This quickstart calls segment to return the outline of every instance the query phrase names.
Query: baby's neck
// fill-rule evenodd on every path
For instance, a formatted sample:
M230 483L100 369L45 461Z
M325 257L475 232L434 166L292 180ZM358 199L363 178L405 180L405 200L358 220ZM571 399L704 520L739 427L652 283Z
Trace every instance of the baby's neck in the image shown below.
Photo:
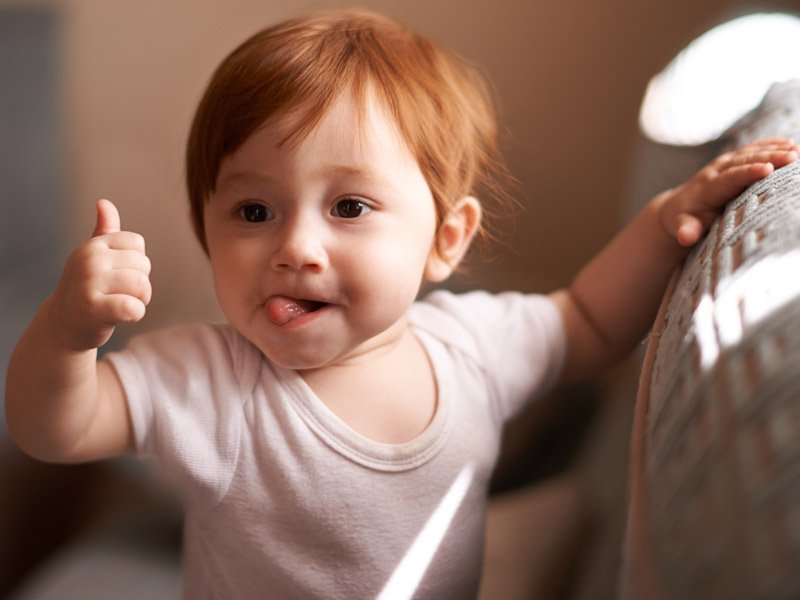
M434 372L424 347L409 328L405 326L405 331L391 344L334 365L299 372L304 379L321 400L341 419L355 431L368 438L378 442L396 444L407 442L417 437L428 426L436 410L437 398L437 387Z

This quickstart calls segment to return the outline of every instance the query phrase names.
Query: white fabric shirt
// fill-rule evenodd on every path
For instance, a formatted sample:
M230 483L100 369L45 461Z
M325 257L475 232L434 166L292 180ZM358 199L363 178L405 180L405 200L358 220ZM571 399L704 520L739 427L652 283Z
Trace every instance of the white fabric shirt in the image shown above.
M437 410L428 428L412 442L396 445L374 442L352 430L325 406L297 373L272 364L260 351L227 325L184 326L135 338L125 351L108 355L122 382L128 400L137 450L141 455L154 456L177 481L185 496L184 595L188 598L358 599L363 598L468 598L476 596L481 572L484 518L488 482L497 457L503 424L529 400L552 385L562 367L565 335L556 306L544 296L476 292L464 295L436 292L410 309L410 323L431 359L438 389Z

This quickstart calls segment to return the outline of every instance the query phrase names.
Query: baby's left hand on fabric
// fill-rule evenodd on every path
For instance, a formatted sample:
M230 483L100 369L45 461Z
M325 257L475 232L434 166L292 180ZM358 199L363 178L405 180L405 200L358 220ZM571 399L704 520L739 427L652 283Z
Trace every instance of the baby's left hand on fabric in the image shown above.
M654 200L658 205L658 212L662 226L681 246L690 247L697 243L706 233L724 205L737 196L749 185L767 176L775 170L794 162L800 154L800 146L790 139L782 138L770 138L751 143L734 150L722 154L703 168L689 180L677 187L662 192Z

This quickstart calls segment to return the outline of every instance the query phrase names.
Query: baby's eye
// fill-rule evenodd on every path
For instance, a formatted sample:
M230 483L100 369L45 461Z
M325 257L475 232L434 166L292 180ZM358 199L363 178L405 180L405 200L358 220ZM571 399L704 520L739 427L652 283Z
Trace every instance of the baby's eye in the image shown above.
M273 219L274 215L268 207L262 204L256 203L249 203L239 207L238 212L239 216L249 222L254 223L262 222Z
M352 198L346 198L337 202L331 212L332 215L340 218L349 219L353 219L362 216L372 209L365 203L359 200Z

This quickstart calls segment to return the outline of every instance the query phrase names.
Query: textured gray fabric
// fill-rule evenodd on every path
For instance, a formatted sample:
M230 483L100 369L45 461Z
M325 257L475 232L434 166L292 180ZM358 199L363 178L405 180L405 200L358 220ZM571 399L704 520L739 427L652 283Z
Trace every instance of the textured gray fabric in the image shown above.
M800 321L800 161L779 170L752 186L727 206L705 240L688 259L667 306L659 332L650 381L645 431L644 484L647 520L656 570L666 598L761 598L794 599L800 597ZM733 145L779 134L800 140L800 81L773 86L761 105L728 132Z

